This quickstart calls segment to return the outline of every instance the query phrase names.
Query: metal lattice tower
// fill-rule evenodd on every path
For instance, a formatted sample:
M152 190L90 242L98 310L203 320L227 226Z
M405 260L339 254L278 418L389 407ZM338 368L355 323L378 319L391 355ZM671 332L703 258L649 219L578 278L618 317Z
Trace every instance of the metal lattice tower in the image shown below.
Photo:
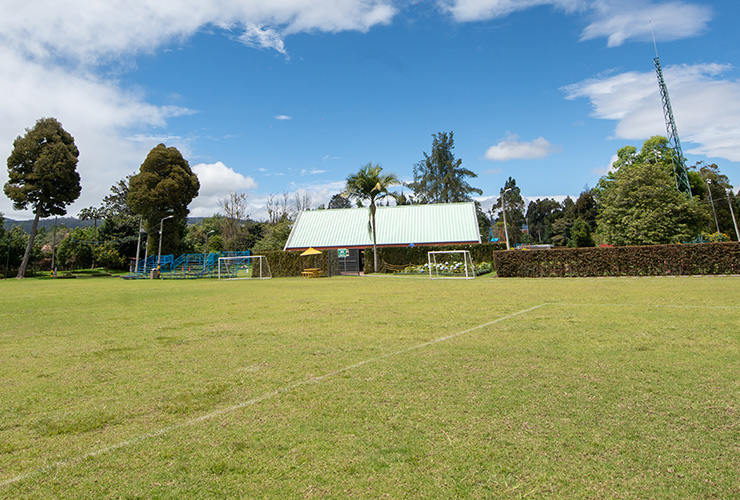
M654 33L653 38L656 56L654 60L659 86L663 107L664 117L666 125L667 135L669 145L673 153L671 159L672 164L678 190L687 193L691 198L691 188L684 157L682 151L670 100L667 87L664 79L662 69L658 55ZM652 32L652 21L650 23Z
M686 193L691 197L691 188L679 138L676 127L667 87L665 83L659 58L655 56L654 60L662 101L668 141L673 153L671 160L678 190Z

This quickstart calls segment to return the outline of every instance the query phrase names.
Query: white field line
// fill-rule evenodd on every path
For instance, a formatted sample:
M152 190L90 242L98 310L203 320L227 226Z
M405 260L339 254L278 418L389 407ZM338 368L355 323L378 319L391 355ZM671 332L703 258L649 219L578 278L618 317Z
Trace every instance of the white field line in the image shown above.
M684 309L705 309L709 310L714 309L736 310L740 309L740 306L712 306L690 305L672 305L650 304L623 304L609 303L605 304L593 303L579 303L557 302L552 302L547 305L574 307L615 307L648 308L661 308Z
M345 372L376 362L453 339L540 308L549 304L544 303L507 315L468 329L376 357L367 359L320 376L303 379L257 397L239 403L232 406L216 410L202 416L176 424L145 434L65 460L55 462L34 470L0 481L0 488L8 486L45 473L52 470L79 463L85 460L110 452L136 444L149 439L158 437L173 431L198 424L278 396L303 386L320 382Z

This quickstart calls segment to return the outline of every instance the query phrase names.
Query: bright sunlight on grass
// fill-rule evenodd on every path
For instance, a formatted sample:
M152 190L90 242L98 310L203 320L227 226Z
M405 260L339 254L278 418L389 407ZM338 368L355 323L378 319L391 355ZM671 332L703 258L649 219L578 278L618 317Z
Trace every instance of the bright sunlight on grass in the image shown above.
M440 281L412 278L344 277L318 280L276 279L260 282L90 280L6 280L0 284L0 498L527 498L737 498L740 494L740 279L734 277L573 279Z

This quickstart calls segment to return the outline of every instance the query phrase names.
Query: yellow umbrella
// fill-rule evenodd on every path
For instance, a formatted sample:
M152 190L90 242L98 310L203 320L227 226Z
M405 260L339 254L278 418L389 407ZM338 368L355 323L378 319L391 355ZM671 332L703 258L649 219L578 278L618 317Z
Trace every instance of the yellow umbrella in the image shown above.
M299 255L302 256L318 255L322 254L322 252L311 247Z

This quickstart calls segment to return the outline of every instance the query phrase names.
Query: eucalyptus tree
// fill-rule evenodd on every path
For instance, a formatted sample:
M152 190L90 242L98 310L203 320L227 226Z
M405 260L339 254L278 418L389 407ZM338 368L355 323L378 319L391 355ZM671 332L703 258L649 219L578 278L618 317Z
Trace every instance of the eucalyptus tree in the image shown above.
M367 201L369 204L369 213L368 230L372 237L373 243L374 265L374 272L378 271L376 221L376 202L387 197L395 197L396 193L390 192L389 188L394 185L399 185L400 182L395 174L383 174L381 165L369 163L364 166L356 173L349 175L346 180L345 196L362 202Z
M35 214L25 252L17 273L18 278L24 277L37 232L39 220L54 215L65 215L67 206L75 201L81 193L80 177L76 169L79 153L72 137L55 118L43 118L38 120L33 128L27 130L23 137L18 136L13 143L13 149L7 160L8 180L4 187L4 192L13 202L14 210L24 210L30 205Z

